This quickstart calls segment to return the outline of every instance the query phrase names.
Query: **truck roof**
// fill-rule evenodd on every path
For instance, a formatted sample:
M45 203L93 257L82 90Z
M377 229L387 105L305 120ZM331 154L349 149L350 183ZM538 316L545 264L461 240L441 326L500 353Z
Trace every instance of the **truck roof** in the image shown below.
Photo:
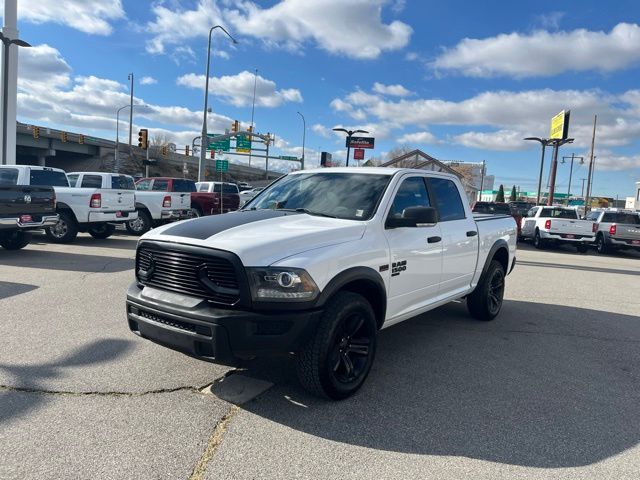
M76 171L72 172L67 172L68 175L74 174L93 175L112 175L127 176L131 177L131 175L124 174L120 173L108 172L102 172L82 171Z
M316 173L320 172L325 173L350 173L367 174L388 175L390 176L400 172L405 173L434 174L451 178L458 178L457 176L449 173L420 169L400 168L378 167L332 167L328 168L321 168L305 170L298 170L289 174L293 175L311 173Z

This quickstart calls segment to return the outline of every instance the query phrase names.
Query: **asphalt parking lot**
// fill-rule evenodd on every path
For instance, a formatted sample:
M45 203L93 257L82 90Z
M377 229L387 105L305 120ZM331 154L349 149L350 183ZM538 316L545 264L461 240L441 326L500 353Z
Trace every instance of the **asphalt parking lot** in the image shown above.
M204 479L361 478L365 479L448 478L596 478L637 479L640 468L640 262L639 254L582 255L569 248L541 251L520 245L517 267L508 280L504 309L496 321L482 324L467 317L465 303L454 303L383 331L373 371L362 390L352 399L332 403L311 398L298 385L289 359L254 362L245 372L198 361L140 339L129 332L124 315L124 295L133 275L135 238L120 234L99 242L82 233L74 245L50 245L41 236L21 252L0 251L0 478L155 478Z

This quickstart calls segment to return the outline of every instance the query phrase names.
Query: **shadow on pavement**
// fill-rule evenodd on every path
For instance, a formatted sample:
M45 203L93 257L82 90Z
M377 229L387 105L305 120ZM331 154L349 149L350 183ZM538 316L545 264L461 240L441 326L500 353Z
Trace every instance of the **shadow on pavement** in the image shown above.
M97 255L89 255L76 253L76 247L72 244L67 246L69 253L65 252L23 249L19 251L0 251L0 264L8 266L30 268L38 268L46 270L59 270L83 272L105 272L109 273L120 272L134 268L134 260L129 258L116 257Z
M518 250L535 251L540 251L552 253L575 254L582 257L589 256L595 256L603 258L611 257L618 258L640 259L640 249L628 249L614 250L604 255L597 253L594 245L591 245L588 251L584 253L579 253L574 246L566 244L554 245L547 246L542 250L537 249L528 241L519 241L517 245Z
M609 268L593 267L574 265L560 264L556 264L545 262L519 261L518 260L517 265L551 268L568 269L601 273L609 273L616 274L640 276L640 270L636 271L632 270L614 269Z
M67 369L108 362L128 352L133 347L133 342L116 339L104 339L95 341L71 352L57 361L40 364L28 365L0 365L0 369L9 373L13 379L12 385L5 385L0 392L0 426L37 408L47 401L46 393L39 394L35 392L42 391L40 384L42 380L65 376ZM13 400L10 389L34 391L29 397L20 396L19 403Z
M120 235L116 234L106 239L94 239L93 237L86 235L81 234L68 246L79 247L110 248L135 251L137 241L139 237L130 236L125 234ZM44 234L34 234L31 244L40 245L44 245L51 244Z
M636 445L640 439L640 325L639 317L577 308L507 300L500 317L491 323L476 322L468 317L464 303L451 304L381 332L376 361L367 382L356 396L341 402L323 401L310 396L298 386L290 360L263 362L248 370L278 383L276 387L243 408L267 419L321 438L375 449L402 453L466 457L515 465L548 468L584 466L608 458Z
M0 299L4 299L13 296L19 295L40 288L35 285L26 284L11 282L0 281Z

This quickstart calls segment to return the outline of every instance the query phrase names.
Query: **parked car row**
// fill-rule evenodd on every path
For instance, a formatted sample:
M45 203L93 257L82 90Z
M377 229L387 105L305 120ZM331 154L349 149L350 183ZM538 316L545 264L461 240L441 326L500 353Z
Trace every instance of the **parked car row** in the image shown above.
M129 233L140 236L152 228L168 222L204 215L212 215L237 210L240 205L239 187L234 183L206 182L196 184L193 180L166 177L142 178L135 182L132 176L122 174L98 172L66 172L58 168L26 165L2 165L0 171L0 246L12 249L24 248L29 242L29 230L44 229L49 240L55 243L71 243L79 232L87 232L95 238L104 239L112 235L118 224L123 224Z

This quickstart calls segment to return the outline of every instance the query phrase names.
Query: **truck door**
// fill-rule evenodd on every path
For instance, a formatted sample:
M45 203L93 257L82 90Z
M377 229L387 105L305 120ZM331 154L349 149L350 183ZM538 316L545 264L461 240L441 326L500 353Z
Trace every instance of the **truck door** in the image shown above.
M468 289L475 273L478 256L478 234L476 222L471 215L467 216L459 189L452 180L444 178L430 177L427 181L430 188L429 191L435 199L439 214L439 225L441 229L443 242L443 266L439 294L445 296L456 293L456 291Z
M390 283L387 310L389 319L399 316L431 303L437 295L442 268L442 246L440 226L436 224L435 226L421 227L413 227L385 228L384 232L388 242L391 262L387 267L390 272ZM409 207L422 207L433 206L427 190L424 177L420 176L404 177L396 192L386 218L393 217L402 218L404 210Z

